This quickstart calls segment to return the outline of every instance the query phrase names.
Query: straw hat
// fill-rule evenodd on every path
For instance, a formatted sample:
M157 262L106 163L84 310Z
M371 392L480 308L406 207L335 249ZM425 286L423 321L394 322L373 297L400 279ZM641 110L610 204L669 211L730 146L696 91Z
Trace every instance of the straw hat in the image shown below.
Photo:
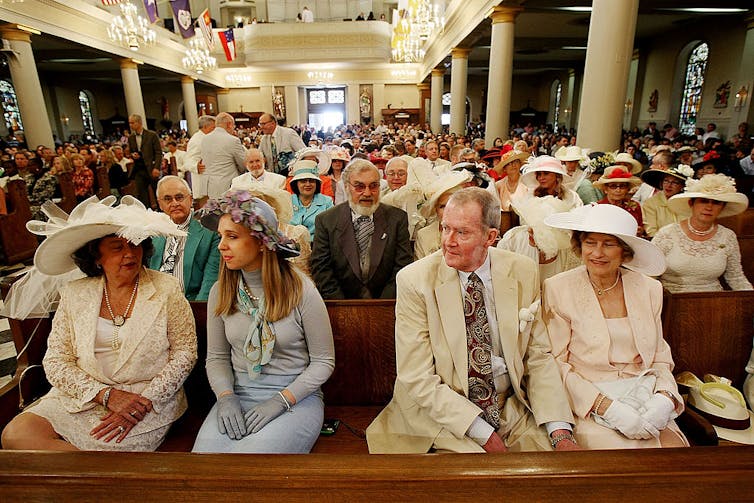
M689 177L693 177L694 171L689 165L680 164L667 169L669 170L653 169L647 170L641 174L641 179L646 183L659 190L662 190L662 184L665 177L669 175L674 177L684 183Z
M631 155L625 152L620 152L614 156L614 164L623 163L628 163L631 167L631 173L634 174L641 172L642 168L642 164L638 160L634 159Z
M496 172L502 175L505 171L505 167L512 162L518 160L523 164L527 162L531 155L529 152L514 150L509 150L503 154L502 154L500 162L493 168Z
M53 203L47 202L42 205L42 210L50 219L46 222L31 220L26 225L28 230L34 234L47 236L37 249L34 258L34 264L39 271L48 275L56 275L66 273L77 268L71 255L90 241L112 235L117 235L136 245L148 238L159 235L166 236L186 236L185 232L179 230L177 225L173 223L167 214L146 209L142 203L131 196L124 196L118 206L112 207L116 199L112 195L100 201L95 195L78 204L72 211L70 216Z
M252 196L261 198L273 207L279 221L286 223L290 222L293 214L292 202L290 193L282 189L266 185L254 179L250 180L248 179L235 181L231 185L230 190L244 190L249 192Z
M582 162L584 157L583 153L581 148L577 146L562 146L555 152L554 157L562 162L569 161L577 161Z
M621 265L624 267L651 276L658 276L664 272L666 267L665 257L661 250L650 242L636 236L638 225L636 219L629 213L623 209L613 205L605 204L592 204L576 208L566 213L559 213L546 217L544 221L547 225L557 228L578 231L607 234L617 237L630 246L634 253L633 257Z
M688 178L686 182L685 191L675 195L668 200L668 207L677 214L683 211L688 211L688 202L694 198L704 198L727 203L717 218L732 216L746 211L749 202L747 196L736 191L734 179L722 174L709 174L704 176L699 180Z
M593 182L594 186L604 191L604 186L609 183L628 183L633 186L641 185L642 181L638 177L634 176L629 172L627 171L625 166L611 166L606 168L602 176L597 180Z
M754 429L752 425L752 419L754 415L746 406L744 398L740 391L730 385L718 382L706 382L689 388L688 405L711 423L720 438L744 444L754 444Z
M530 188L535 188L539 185L536 179L536 172L551 172L562 175L565 181L568 176L560 161L554 157L548 156L537 156L539 157L529 158L528 162L524 165L522 174L520 180L525 185Z
M466 170L454 171L449 172L429 185L428 189L424 194L430 199L427 203L423 205L420 211L427 220L432 216L436 214L437 204L442 195L456 188L461 188L467 183L471 182L475 176L472 173Z

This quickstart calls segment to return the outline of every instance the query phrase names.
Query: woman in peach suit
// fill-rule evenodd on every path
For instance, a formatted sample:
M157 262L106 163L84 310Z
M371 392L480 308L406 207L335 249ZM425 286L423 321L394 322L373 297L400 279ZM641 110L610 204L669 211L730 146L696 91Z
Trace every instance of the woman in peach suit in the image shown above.
M661 313L663 296L661 283L645 275L657 276L665 270L665 263L661 252L649 242L636 237L637 222L627 211L612 205L590 205L569 212L551 215L544 220L550 226L573 231L572 243L575 252L581 256L583 265L545 280L543 297L544 319L551 339L553 356L558 360L575 419L574 435L580 445L588 449L601 449L688 446L687 441L673 420L683 411L683 403L672 374L673 363L669 347L662 337Z

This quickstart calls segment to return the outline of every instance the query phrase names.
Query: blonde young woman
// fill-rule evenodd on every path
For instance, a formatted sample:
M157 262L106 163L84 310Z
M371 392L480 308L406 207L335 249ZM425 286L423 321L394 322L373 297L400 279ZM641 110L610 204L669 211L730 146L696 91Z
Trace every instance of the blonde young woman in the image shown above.
M206 368L209 382L218 399L201 427L194 445L193 452L309 453L317 438L323 422L324 406L320 386L328 379L334 368L334 352L331 328L326 308L312 281L285 260L298 254L295 243L279 232L277 219L271 206L245 191L231 189L220 198L210 200L202 210L201 222L206 227L219 233L221 237L219 248L222 259L219 278L209 294L207 329L208 335Z

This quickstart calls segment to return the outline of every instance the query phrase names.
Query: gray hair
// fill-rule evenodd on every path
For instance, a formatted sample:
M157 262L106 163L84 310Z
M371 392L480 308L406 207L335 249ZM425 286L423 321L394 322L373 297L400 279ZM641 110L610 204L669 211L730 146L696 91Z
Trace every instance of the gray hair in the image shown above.
M351 161L344 170L342 174L344 185L348 185L350 182L350 178L353 174L357 174L365 171L372 170L379 175L379 171L375 165L371 162L365 159L360 159L360 158Z
M220 112L216 117L216 126L224 128L230 125L234 125L235 121L232 115L226 112Z
M131 120L132 120L141 124L143 124L143 120L141 116L138 114L132 114L128 117L130 121Z
M187 182L183 179L177 176L173 175L166 175L159 180L156 187L156 194L158 198L161 191L161 186L168 181L177 181L181 183L188 192L189 196L192 194L191 189Z
M251 155L255 153L258 154L261 160L263 166L265 166L265 158L263 154L259 149L253 147L248 149L245 155L245 160L247 163L250 159Z
M399 156L398 157L394 157L389 160L386 164L385 167L385 171L391 167L391 165L396 164L403 163L404 166L407 170L408 166L408 163L403 157Z
M499 204L489 191L478 187L467 187L452 194L448 202L461 206L474 203L480 206L482 215L482 220L479 224L484 228L490 228L499 229L501 221L501 210Z
M202 115L198 120L198 126L201 130L202 129L207 126L213 124L215 124L216 120L217 119L213 116L209 115Z

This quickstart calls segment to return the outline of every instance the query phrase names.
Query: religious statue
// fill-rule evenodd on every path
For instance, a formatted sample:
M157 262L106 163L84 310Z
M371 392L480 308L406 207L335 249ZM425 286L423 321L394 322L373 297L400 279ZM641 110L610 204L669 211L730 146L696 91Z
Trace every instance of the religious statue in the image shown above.
M648 111L651 112L656 112L657 110L658 102L659 98L659 94L657 89L656 89L652 91L652 92L649 99L649 104Z
M274 115L278 118L285 118L285 100L284 96L279 89L273 89L273 105Z
M360 105L359 103L361 117L371 117L371 99L366 89L364 89L360 96Z
M725 108L728 106L728 102L731 90L731 81L726 81L719 86L716 90L715 97L714 108Z

